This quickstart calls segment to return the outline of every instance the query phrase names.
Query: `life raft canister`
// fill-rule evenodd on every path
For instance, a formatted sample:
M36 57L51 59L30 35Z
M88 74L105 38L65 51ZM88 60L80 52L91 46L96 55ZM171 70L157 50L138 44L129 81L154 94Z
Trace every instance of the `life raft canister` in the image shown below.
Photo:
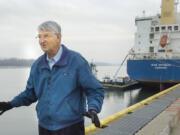
M161 47L164 48L166 46L167 42L168 35L167 37L167 35L163 35L161 38L160 43Z

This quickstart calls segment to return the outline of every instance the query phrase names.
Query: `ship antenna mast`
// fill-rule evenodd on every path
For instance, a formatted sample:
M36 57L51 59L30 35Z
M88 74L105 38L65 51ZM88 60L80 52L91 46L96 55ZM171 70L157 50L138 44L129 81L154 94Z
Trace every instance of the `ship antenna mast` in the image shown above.
M175 5L175 10L177 14L177 9L179 2L179 0L176 0Z
M175 4L178 5L179 4L179 0L176 0Z
M146 13L144 9L142 12L143 13L143 17L145 17L145 13Z

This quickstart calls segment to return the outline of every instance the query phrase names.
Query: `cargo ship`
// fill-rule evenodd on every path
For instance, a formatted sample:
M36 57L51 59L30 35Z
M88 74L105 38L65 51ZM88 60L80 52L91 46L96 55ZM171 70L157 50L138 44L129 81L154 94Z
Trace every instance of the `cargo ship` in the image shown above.
M151 86L154 84L174 84L180 82L180 14L177 10L178 0L161 0L161 13L153 16L145 16L135 18L135 24L137 28L135 35L134 45L130 51L127 62L127 72L130 78L139 82L143 84L150 84Z

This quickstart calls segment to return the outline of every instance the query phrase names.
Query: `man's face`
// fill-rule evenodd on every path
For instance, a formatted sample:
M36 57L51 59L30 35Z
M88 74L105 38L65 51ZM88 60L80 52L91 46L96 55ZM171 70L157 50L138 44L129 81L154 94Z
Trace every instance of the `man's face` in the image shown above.
M41 48L45 53L50 54L54 53L55 52L59 49L60 45L60 41L61 37L60 39L60 34L54 34L53 32L49 31L40 30L38 35L39 41L39 45L40 43Z

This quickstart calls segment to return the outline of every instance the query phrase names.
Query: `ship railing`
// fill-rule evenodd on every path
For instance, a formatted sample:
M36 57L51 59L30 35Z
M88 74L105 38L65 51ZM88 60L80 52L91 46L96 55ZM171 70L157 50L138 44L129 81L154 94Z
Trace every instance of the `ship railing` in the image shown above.
M129 53L129 55L128 59L131 60L143 60L148 59L146 60L151 59L172 59L170 60L175 59L180 59L180 53L168 52L170 53Z

